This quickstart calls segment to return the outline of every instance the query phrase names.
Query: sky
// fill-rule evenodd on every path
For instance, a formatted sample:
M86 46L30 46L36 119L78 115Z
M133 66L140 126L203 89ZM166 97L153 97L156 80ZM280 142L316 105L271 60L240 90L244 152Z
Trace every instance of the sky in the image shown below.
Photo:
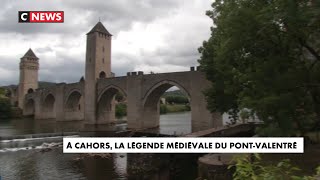
M19 66L20 58L31 48L40 60L39 81L57 82L64 82L68 83L77 82L84 74L86 34L100 20L112 35L112 71L118 76L123 76L132 71L144 71L146 75L151 72L160 73L166 72L187 71L193 66L197 66L200 55L198 49L204 40L208 39L210 35L210 28L213 24L211 19L205 15L206 11L211 9L212 0L92 0L88 1L80 0L1 0L2 6L0 13L0 86L13 84L17 84L19 80ZM18 23L18 11L33 11L31 10L48 11L64 11L64 23L42 23L36 24Z

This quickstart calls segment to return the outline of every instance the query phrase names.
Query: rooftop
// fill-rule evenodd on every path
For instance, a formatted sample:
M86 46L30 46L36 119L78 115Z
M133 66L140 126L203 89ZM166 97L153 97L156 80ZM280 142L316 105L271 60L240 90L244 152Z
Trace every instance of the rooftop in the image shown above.
M98 32L103 33L109 36L111 36L113 35L108 32L108 31L100 21L86 34L94 33L92 32Z
M25 57L30 58L34 58L39 59L34 53L30 47L29 49L22 58L27 58Z

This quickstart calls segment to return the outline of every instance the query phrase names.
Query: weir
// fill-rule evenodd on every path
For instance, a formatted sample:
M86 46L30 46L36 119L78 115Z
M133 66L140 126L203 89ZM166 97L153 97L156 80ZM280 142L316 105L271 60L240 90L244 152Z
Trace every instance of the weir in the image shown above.
M32 134L22 135L6 136L0 137L0 152L3 151L12 151L23 150L34 149L49 148L50 146L54 146L58 144L61 144L62 142L63 137L78 137L80 133L74 132L65 132L63 133L50 133Z

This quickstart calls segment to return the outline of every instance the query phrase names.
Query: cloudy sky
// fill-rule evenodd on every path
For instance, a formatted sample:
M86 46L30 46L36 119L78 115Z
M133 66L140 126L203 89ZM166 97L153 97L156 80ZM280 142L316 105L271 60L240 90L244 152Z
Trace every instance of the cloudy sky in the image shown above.
M113 36L112 45L112 71L119 77L130 71L143 71L148 74L152 71L157 73L188 70L190 66L196 66L199 55L197 50L201 45L203 41L209 38L212 22L204 13L210 9L211 0L92 0L88 1L76 0L1 0L2 6L0 13L0 85L17 84L19 76L19 63L20 59L30 47L40 59L39 81L56 82L76 82L84 75L84 69L86 38L86 33L100 20ZM24 10L59 10L65 12L65 22L54 24L34 24L18 23L17 13Z

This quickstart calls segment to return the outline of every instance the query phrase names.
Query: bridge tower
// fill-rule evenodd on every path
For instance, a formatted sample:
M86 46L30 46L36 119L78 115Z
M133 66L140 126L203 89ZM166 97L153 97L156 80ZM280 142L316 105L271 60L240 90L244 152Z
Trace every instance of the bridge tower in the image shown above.
M111 77L111 46L112 36L100 21L87 33L86 61L85 68L85 119L88 124L96 124L96 100L96 83L98 78L106 78Z
M20 64L20 75L18 91L18 105L22 110L24 107L24 99L26 94L34 92L34 90L38 88L38 77L39 63L39 59L30 48L26 53L21 59Z

